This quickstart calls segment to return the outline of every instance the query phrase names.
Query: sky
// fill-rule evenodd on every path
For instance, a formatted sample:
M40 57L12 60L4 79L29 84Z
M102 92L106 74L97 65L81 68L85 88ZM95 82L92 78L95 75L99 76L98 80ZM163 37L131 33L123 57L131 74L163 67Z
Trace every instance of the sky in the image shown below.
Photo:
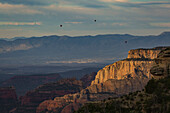
M157 35L165 31L170 31L170 0L0 0L0 38L26 37L38 36L51 35L60 35L79 36L86 35L109 34L121 34L144 35ZM61 24L64 27L60 27ZM96 20L96 22L93 21Z

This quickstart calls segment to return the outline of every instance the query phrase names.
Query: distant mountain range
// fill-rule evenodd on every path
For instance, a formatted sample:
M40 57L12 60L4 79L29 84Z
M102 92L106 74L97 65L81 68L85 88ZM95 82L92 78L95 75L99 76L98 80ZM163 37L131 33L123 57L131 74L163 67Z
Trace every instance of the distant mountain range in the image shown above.
M126 57L128 53L127 52L128 50L136 48L150 48L158 46L169 46L170 44L170 32L163 32L162 34L155 36L135 36L127 34L110 34L106 35L86 36L79 36L75 37L65 36L55 36L57 35L39 37L23 38L25 37L15 39L10 41L0 39L0 66L19 65L31 65L36 64L40 65L43 64L66 63L87 63L110 62L117 59Z
M26 39L28 37L15 37L13 38L0 38L0 40L13 41L17 39Z

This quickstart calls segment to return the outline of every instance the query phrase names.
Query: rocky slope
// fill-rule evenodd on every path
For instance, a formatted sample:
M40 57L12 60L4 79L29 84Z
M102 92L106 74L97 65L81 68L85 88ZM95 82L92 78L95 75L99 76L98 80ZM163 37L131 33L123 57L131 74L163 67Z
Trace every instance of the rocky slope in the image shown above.
M45 100L52 99L55 97L59 97L64 95L69 94L75 93L83 89L83 86L82 81L77 80L73 78L74 79L64 79L57 82L50 83L44 84L31 91L27 92L26 95L22 96L19 100L20 100L19 108L18 106L16 110L15 109L15 113L34 113L36 109L36 108L41 102Z
M44 111L44 110L52 112L52 111L64 113L67 111L73 112L73 110L75 110L82 104L88 101L93 101L102 100L111 97L117 97L122 95L127 94L130 92L134 92L138 90L142 90L147 83L151 78L150 69L153 62L153 59L157 57L157 55L163 48L156 48L151 50L149 49L143 49L137 50L140 55L136 56L135 55L134 50L129 51L129 54L127 59L113 63L113 64L109 65L98 71L94 81L92 81L91 86L87 87L87 88L80 91L79 93L66 95L62 97L57 97L52 101L53 100L48 100L41 103L37 109L37 113ZM151 53L154 55L148 55L145 53Z
M157 80L151 79L145 87L145 90L141 91L133 92L135 93L130 93L127 95L122 96L118 98L109 98L105 100L91 103L90 102L85 104L78 110L74 113L169 113L170 111L170 86L169 88L170 82L170 77L164 77L166 78Z
M54 36L56 35L50 36L34 37L23 39L19 39L12 41L10 41L0 40L0 66L8 65L12 66L13 65L28 65L37 64L37 65L49 63L64 62L69 61L74 63L75 59L77 63L81 59L88 59L83 62L105 62L109 63L110 61L107 59L120 58L124 58L127 56L126 52L131 49L136 48L147 47L149 48L157 46L162 46L169 45L170 41L169 39L170 35L169 31L164 33L156 36L136 36L125 34L114 34L90 36L79 36L75 37L65 36ZM98 59L97 61L95 60Z
M47 83L42 85L41 85L35 89L28 92L23 96L21 96L19 100L19 104L17 108L14 112L15 113L31 113L35 112L36 108L42 101L50 99L50 100L55 98L53 97L60 97L67 94L72 94L78 92L84 88L85 88L90 85L91 81L94 80L94 76L97 74L94 72L92 72L92 73L88 75L84 75L80 80L76 80L75 78L65 79L60 80L56 82Z
M108 100L100 102L87 103L76 112L77 113L97 112L100 113L112 113L116 112L127 113L136 113L140 112L145 113L169 113L170 111L170 87L170 67L169 69L170 63L170 47L168 47L160 52L158 55L158 57L153 61L155 61L152 68L151 69L151 73L153 73L155 79L151 79L144 88L146 89L141 92L138 91L134 93L130 93L129 95L125 95L118 98L114 99L109 98ZM161 79L160 77L161 75Z
M0 90L0 112L3 113L10 113L8 112L17 106L17 96L15 90L15 88L13 87L1 87Z

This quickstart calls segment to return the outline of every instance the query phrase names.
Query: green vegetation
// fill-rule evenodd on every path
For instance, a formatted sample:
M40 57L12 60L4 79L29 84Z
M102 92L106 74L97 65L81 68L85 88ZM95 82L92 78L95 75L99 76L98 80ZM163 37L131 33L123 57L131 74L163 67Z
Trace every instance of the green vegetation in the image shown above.
M87 103L83 106L77 111L74 113L170 113L170 77L166 77L168 78L161 79L159 80L151 79L148 83L143 91L138 91L133 93L129 93L129 95L125 95L118 98L112 99L109 98L108 100L94 103Z

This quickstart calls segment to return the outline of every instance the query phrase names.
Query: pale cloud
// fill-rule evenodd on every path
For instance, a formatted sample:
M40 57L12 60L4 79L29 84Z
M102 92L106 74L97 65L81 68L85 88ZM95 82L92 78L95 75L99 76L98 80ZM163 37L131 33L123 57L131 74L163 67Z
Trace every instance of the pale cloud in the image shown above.
M162 27L170 27L170 22L166 22L168 23L150 23L151 26Z
M42 14L42 12L37 10L33 9L30 7L23 5L19 5L9 4L5 3L5 4L0 3L0 13L3 14L22 14L20 13L25 14Z
M0 22L0 25L12 25L16 26L21 25L31 25L29 26L37 25L41 25L43 23L39 22Z
M82 24L84 22L65 22L63 23L74 24Z
M99 0L100 2L111 3L111 5L119 6L124 7L135 7L148 6L157 5L160 6L158 5L170 4L170 2L168 1L140 1L126 0Z
M104 2L108 2L112 3L117 2L128 2L128 0L100 0L98 1Z
M163 4L158 6L162 7L160 8L166 8L170 9L170 4Z
M128 0L114 0L117 2L128 2Z
M152 6L150 7L154 6L167 5L169 5L170 3L169 1L134 1L136 2L132 1L126 1L122 2L117 2L116 4L116 2L112 4L115 5L120 6L125 8L130 7L138 7L136 8L144 7L148 7Z
M52 3L54 3L55 2L56 4L56 0L0 0L1 3L16 4L20 4L27 5L32 5L30 6L35 5L46 5Z
M126 26L128 24L126 23L112 23L112 26Z
M62 11L67 12L71 12L77 14L75 13L84 14L93 14L91 15L96 14L100 14L100 13L99 9L94 8L90 8L81 6L73 5L56 5L54 4L52 5L47 6L43 7L47 10L50 10L64 12Z
M162 32L163 29L167 30L169 27L169 22L170 14L169 16L170 8L170 1L166 0L154 0L109 0L94 0L90 1L84 0L52 0L48 1L42 0L28 0L30 1L24 0L0 0L0 24L2 29L15 28L22 28L24 32L13 30L16 32L11 32L12 30L8 31L11 33L0 31L0 37L7 36L7 37L20 36L20 35L25 36L30 36L34 35L39 36L39 34L44 35L50 34L69 35L73 36L80 35L85 35L89 34L92 35L102 33L102 34L115 33L125 33L142 34L147 33L145 34L153 33L157 33L158 29ZM56 29L56 25L57 26L61 24L64 24L66 29ZM36 27L33 25L40 25L43 23L42 27ZM92 20L96 19L97 21L96 23ZM27 27L23 26L27 24ZM27 31L30 30L30 32Z

